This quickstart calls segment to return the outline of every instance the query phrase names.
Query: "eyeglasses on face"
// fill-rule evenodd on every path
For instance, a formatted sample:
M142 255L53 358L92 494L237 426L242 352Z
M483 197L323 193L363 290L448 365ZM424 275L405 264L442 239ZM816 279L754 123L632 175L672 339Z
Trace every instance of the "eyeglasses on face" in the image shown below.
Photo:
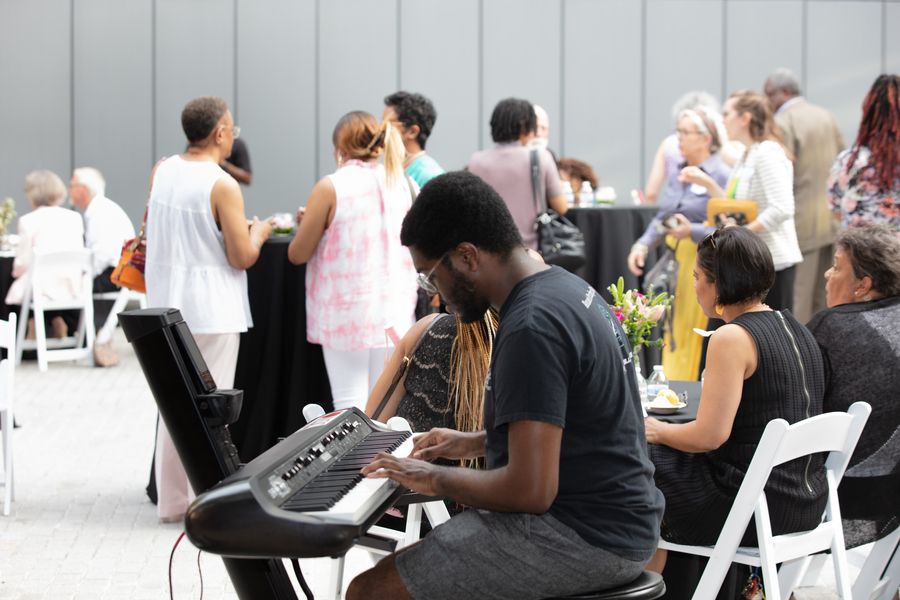
M234 139L237 139L240 135L241 129L239 126L235 125L231 127L231 132ZM222 124L219 126L222 127L226 129L227 130L228 129L226 125Z
M429 294L434 295L439 291L431 279L436 269L444 260L448 255L450 251L447 251L438 259L428 273L417 273L417 283L419 287Z

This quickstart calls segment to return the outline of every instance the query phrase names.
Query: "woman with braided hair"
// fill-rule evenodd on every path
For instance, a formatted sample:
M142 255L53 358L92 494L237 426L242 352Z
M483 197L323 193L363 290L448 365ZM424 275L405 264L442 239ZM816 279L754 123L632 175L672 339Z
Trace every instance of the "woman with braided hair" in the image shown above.
M299 228L288 249L288 257L293 264L308 264L306 271L306 313L308 341L322 346L335 408L363 407L388 355L385 331L390 328L403 334L413 323L416 298L416 273L409 251L400 243L401 224L411 205L412 195L403 171L405 150L399 132L387 121L379 123L373 115L359 110L342 116L333 132L334 155L338 169L314 185L305 209L298 212Z
M852 147L840 153L833 164L827 187L830 204L836 218L840 218L843 227L858 226L880 223L886 224L896 230L900 230L900 136L900 76L884 74L878 77L865 97L862 108L863 113L856 140Z
M401 340L371 394L365 411L371 416L388 391L393 378L405 359L409 358L409 366L377 418L382 422L395 415L404 417L417 432L439 427L471 432L483 430L483 412L484 386L488 373L498 318L490 309L479 322L465 323L458 317L446 314L429 315L418 321Z

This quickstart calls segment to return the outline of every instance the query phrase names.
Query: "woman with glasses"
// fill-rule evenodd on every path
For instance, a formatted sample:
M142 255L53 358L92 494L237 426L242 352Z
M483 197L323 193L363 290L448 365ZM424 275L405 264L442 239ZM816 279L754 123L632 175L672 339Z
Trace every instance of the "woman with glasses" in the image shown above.
M685 424L666 423L650 417L645 419L645 431L655 469L655 483L665 496L666 506L661 528L661 538L681 544L714 545L745 475L767 422L780 417L792 424L822 412L825 383L824 363L814 336L787 312L774 311L763 302L776 276L772 256L761 237L742 227L729 227L715 232L700 242L693 274L697 299L707 316L722 318L726 324L714 332L709 343L704 383L696 420ZM774 535L809 529L820 521L827 496L822 457L782 464L772 471L766 491ZM648 568L660 571L665 563L665 551L658 551ZM755 529L751 524L741 544L752 545L756 539Z
M675 248L676 256L681 266L674 291L676 298L672 311L672 325L667 330L663 358L664 370L669 378L680 380L697 380L703 340L692 332L693 327L706 327L707 321L699 307L692 299L690 268L696 254L696 243L713 229L703 224L706 219L709 194L706 188L688 182L682 174L689 169L700 170L713 180L724 185L731 171L719 156L721 141L717 114L710 109L699 107L681 111L678 118L676 133L680 152L684 160L667 178L663 195L660 200L658 212L644 233L632 247L628 257L628 269L636 275L641 275L650 249L664 241L671 248Z
M767 297L769 305L776 309L792 309L796 265L802 261L794 220L793 167L778 130L766 98L754 91L739 91L732 94L725 103L723 119L729 138L744 144L747 148L743 156L735 166L726 189L721 184L699 169L686 169L682 176L687 182L706 188L712 197L753 200L758 204L757 218L745 226L760 236L771 252L776 272L775 281Z
M218 97L199 97L188 102L182 111L181 123L188 142L187 151L159 162L153 170L146 224L147 251L145 274L148 306L153 307L173 307L180 310L217 385L224 390L233 386L241 333L252 327L245 270L257 262L261 247L271 234L271 223L254 219L248 223L239 184L218 165L231 151L234 139L239 133L226 103ZM184 469L163 421L159 419L156 449L155 472L158 495L158 514L162 521L176 521L182 518L192 494Z
M297 232L288 249L288 257L293 264L308 264L306 271L306 312L308 341L322 345L335 408L363 407L388 355L386 331L392 328L402 334L413 324L416 298L416 272L408 250L400 244L401 222L411 206L412 194L403 172L405 150L399 134L389 121L378 122L370 113L355 111L342 116L333 132L334 155L338 169L315 184L300 219Z

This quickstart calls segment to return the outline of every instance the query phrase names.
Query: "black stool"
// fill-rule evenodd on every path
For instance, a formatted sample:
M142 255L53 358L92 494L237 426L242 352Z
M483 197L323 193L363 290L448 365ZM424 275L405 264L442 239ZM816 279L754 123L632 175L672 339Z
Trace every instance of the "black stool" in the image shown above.
M583 593L564 597L545 599L548 600L654 600L663 596L666 591L664 580L658 573L644 571L637 579L630 583L619 587L596 592Z

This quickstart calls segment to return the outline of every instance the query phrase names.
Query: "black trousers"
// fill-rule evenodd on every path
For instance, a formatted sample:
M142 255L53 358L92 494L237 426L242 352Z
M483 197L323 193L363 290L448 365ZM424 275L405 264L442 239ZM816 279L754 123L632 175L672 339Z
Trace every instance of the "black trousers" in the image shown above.
M117 292L120 288L111 282L110 277L115 267L109 267L93 279L93 293ZM114 300L94 300L93 304L94 310L94 321L95 331L98 331L106 321L114 304Z
M796 267L795 265L776 272L774 284L765 298L765 303L774 310L793 310L793 303L794 287L796 276Z

